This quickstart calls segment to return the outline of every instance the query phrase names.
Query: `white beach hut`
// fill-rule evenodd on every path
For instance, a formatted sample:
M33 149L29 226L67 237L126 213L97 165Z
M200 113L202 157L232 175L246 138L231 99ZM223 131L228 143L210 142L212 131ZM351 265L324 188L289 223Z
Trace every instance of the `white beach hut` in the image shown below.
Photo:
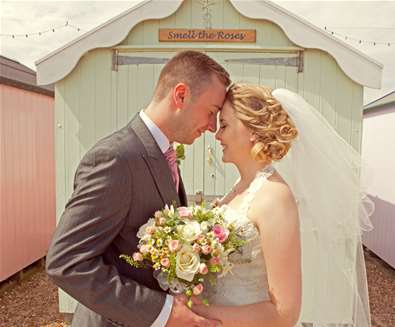
M366 105L363 112L363 123L362 156L368 168L366 175L366 191L375 204L375 211L371 217L374 228L371 232L366 234L363 239L364 243L369 249L394 268L395 268L395 189L394 185L395 179L395 137L394 133L395 119L395 90Z

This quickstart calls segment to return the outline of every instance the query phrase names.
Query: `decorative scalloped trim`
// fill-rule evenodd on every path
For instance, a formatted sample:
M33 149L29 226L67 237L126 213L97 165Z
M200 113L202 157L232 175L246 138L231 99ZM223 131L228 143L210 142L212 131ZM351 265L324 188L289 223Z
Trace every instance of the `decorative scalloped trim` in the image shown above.
M326 33L322 30L305 20L299 17L270 1L254 1L230 0L234 7L243 15L248 18L255 19L263 19L268 20L278 25L292 42L301 47L322 50L330 54L336 61L346 75L356 82L367 87L380 88L381 84L382 71L383 65L342 41Z
M37 85L45 85L55 83L65 77L74 69L81 57L89 51L94 49L111 47L123 41L134 27L140 22L151 19L162 19L168 17L177 11L183 0L146 0L113 18L62 47L52 52L43 58L35 62L37 69Z
M327 52L334 58L346 75L356 82L367 87L381 88L382 65L354 48L324 32L313 25L270 1L259 1L229 0L239 13L251 19L263 19L271 21L280 26L289 39L294 43L305 48L315 48ZM183 0L146 0L69 43L36 62L37 70L37 84L42 85L54 83L68 75L75 67L82 56L92 49L112 47L126 38L132 28L142 21L150 19L160 19L170 16L181 6Z

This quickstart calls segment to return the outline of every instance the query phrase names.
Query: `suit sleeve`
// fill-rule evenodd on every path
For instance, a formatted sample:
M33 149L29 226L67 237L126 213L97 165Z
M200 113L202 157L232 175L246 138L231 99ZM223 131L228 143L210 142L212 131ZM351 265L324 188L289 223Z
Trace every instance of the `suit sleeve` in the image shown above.
M48 252L46 266L47 273L59 287L87 307L111 321L126 325L150 326L160 312L165 302L166 295L148 288L120 275L115 266L105 264L102 255L105 250L117 236L125 223L125 218L131 209L131 199L132 177L126 161L111 150L98 148L92 150L84 157L76 171L74 190L71 198L67 204L56 230Z

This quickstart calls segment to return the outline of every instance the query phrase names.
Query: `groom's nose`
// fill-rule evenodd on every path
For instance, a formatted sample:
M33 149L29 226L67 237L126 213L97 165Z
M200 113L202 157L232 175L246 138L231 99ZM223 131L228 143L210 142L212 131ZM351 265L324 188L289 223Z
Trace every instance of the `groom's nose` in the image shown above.
M209 122L208 129L210 132L215 133L217 129L217 119L216 115L212 115L215 116L211 118Z

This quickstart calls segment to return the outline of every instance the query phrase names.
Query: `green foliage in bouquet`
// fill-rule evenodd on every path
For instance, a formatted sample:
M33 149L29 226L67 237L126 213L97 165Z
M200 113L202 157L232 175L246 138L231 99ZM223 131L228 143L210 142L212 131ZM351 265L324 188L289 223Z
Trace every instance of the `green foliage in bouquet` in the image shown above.
M154 274L163 290L169 290L175 293L183 293L189 297L188 306L192 305L191 297L201 295L207 284L214 285L217 279L229 272L232 266L229 258L230 254L240 249L247 242L238 234L234 225L226 222L223 215L223 211L219 208L207 209L203 206L183 207L176 208L172 206L166 206L163 210L155 212L154 217L150 218L147 223L140 227L137 236L139 238L138 251L131 256L123 254L119 257L135 268L144 268L151 267L155 270ZM204 298L203 303L209 303Z

